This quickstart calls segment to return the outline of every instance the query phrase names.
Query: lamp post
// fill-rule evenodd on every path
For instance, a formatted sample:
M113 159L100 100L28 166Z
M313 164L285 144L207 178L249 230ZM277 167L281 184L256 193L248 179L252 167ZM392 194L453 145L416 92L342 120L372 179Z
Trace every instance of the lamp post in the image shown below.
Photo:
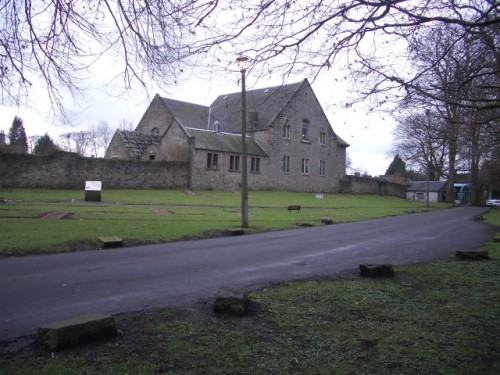
M248 228L248 202L247 159L246 127L246 91L245 82L246 64L249 58L241 56L236 59L241 73L242 95L242 164L241 195L241 224L242 228Z

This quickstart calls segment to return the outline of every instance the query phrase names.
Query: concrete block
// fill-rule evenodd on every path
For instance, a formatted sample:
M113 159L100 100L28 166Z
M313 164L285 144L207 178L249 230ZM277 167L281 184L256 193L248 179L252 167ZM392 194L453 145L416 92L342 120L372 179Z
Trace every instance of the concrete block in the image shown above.
M361 264L359 265L360 271L360 276L365 277L390 277L394 276L394 270L392 264L371 264L365 265Z
M224 287L219 290L214 303L214 312L219 313L223 313L236 316L241 316L246 314L247 310L248 302L248 298L246 294L242 292L239 292L234 289L230 287Z
M487 251L471 250L466 250L464 251L456 251L456 258L464 260L488 260L489 258L489 252Z
M242 229L229 229L225 231L226 235L231 236L238 236L246 234L244 233L246 232Z
M52 323L38 328L38 338L43 345L52 351L60 350L68 347L81 345L98 339L115 336L117 333L117 329L115 320L112 316L100 315L83 316Z
M109 236L105 237L99 237L98 240L102 248L111 248L122 247L123 245L123 241L120 237L114 236Z

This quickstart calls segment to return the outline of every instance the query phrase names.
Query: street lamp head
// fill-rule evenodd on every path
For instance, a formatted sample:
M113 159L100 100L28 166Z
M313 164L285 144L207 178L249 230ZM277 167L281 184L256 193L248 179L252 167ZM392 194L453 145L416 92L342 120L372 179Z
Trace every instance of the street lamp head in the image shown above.
M241 56L236 59L236 60L241 73L245 73L246 71L248 58L243 56Z

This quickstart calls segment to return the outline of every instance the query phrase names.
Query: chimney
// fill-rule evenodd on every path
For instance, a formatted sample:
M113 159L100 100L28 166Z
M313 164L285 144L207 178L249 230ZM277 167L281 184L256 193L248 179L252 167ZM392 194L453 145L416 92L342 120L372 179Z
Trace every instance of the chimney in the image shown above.
M2 145L6 144L6 140L4 131L2 130L0 130L0 145Z

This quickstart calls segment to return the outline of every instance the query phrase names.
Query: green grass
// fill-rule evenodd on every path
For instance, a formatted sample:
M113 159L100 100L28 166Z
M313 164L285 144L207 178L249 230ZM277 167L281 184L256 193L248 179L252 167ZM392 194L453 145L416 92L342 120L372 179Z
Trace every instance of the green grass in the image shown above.
M498 338L500 334L500 243L491 241L483 248L489 250L491 259L487 261L461 261L451 258L426 264L395 267L396 277L388 279L366 279L353 276L339 279L292 282L250 293L254 311L249 317L233 318L212 314L210 307L189 310L171 309L152 310L118 316L118 325L122 333L116 338L84 347L51 354L33 344L10 351L8 345L0 346L0 374L96 374L342 374L496 374L500 373L500 354ZM499 223L500 210L492 210L485 215L487 223Z
M104 236L120 236L127 243L158 243L205 236L207 233L236 228L241 225L240 212L240 197L237 193L222 191L206 191L186 192L179 190L118 190L102 191L102 202L84 202L84 192L71 190L20 189L0 189L0 197L9 201L0 205L0 255L18 255L38 253L61 252L84 248L96 247L96 238ZM263 192L249 192L249 230L255 232L293 228L302 223L320 225L323 218L339 222L360 221L392 215L399 215L422 208L422 204L392 197L325 194L323 200L317 200L313 193ZM73 213L69 218L58 220L40 219L44 214L57 211ZM302 211L289 213L285 208L289 205L302 205ZM447 206L440 203L436 208Z

